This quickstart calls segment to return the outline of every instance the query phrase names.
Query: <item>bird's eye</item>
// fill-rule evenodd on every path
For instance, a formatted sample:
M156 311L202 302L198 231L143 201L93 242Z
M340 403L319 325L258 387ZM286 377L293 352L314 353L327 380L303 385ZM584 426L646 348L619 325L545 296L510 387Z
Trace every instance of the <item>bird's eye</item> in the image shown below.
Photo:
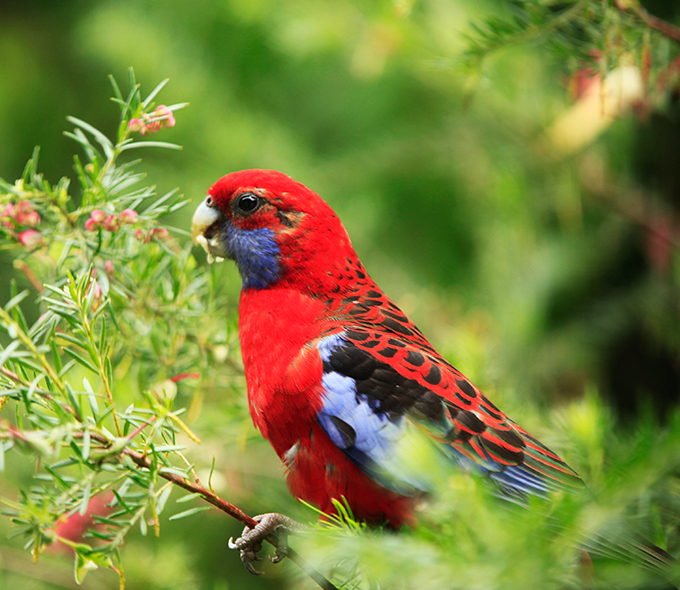
M238 198L237 205L238 209L243 212L251 212L255 210L260 204L260 198L255 195L251 193L245 193Z
M209 207L213 207L214 203L212 197L210 196L208 196L205 201L206 206Z

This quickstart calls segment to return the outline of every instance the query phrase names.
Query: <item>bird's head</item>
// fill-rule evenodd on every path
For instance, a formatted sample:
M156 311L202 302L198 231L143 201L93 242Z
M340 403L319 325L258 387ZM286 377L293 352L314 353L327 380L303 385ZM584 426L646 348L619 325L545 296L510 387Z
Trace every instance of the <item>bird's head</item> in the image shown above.
M208 253L209 260L229 258L236 262L243 281L244 289L262 289L275 284L283 284L317 292L325 290L331 280L328 271L349 256L355 257L347 234L336 214L316 193L284 174L269 170L246 170L225 175L213 185L193 216L192 233L194 241L203 246Z

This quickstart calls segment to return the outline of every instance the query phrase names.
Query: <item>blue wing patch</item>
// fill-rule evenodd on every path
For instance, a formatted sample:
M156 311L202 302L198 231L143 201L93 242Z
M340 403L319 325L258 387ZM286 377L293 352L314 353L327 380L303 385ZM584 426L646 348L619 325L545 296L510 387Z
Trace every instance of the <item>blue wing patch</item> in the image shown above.
M404 495L410 495L431 490L436 479L447 471L443 463L449 465L453 462L468 471L489 477L499 486L503 496L510 498L522 497L528 493L543 496L553 487L521 464L508 466L496 463L487 452L486 461L474 461L447 444L438 443L424 432L428 432L440 440L446 439L452 428L451 423L423 423L419 413L410 416L409 411L419 398L430 391L420 386L422 392L411 382L386 382L385 373L396 373L393 369L362 351L358 352L341 332L323 338L317 345L323 364L323 406L317 416L318 422L334 444L363 471L383 487Z
M318 415L318 422L336 446L361 469L382 486L397 492L411 495L419 491L427 491L429 486L395 464L398 459L398 444L404 440L408 426L408 422L403 415L390 415L386 412L381 412L376 400L358 392L355 379L330 369L329 365L331 353L346 342L340 333L325 338L319 343L318 347L325 369L322 381L324 392L324 404Z

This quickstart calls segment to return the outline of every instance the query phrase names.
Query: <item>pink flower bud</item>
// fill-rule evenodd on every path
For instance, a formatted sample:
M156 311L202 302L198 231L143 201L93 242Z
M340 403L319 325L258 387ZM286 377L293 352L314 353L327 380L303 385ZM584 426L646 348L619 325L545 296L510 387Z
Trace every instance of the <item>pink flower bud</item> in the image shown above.
M95 221L95 223L99 224L105 221L105 220L107 216L105 212L101 210L97 209L91 212L91 219Z
M134 118L129 121L128 125L128 129L133 132L142 131L142 133L145 126L145 125L142 119L136 118Z
M152 121L144 126L144 127L141 131L142 136L143 135L147 135L150 133L155 133L160 130L161 126L161 121Z
M104 223L104 229L108 231L115 232L120 228L121 222L118 217L113 215L109 215L106 219Z
M13 218L14 216L14 206L12 203L8 203L3 211L0 215L0 216L5 217Z
M176 383L181 380L188 378L192 378L196 379L200 378L200 377L199 373L193 372L188 372L186 373L181 373L176 375L172 377L170 377L170 381Z
M33 227L39 226L41 218L37 211L33 210L34 211L17 214L15 217L15 220L18 224Z
M114 266L112 262L113 261L107 260L105 263L104 269L106 273L111 277L114 273Z
M169 234L167 229L163 228L158 228L160 229L156 229L152 230L151 234L152 236L156 236L158 239L165 240L169 239Z
M31 205L28 201L20 201L16 206L14 212L14 216L28 214L34 211L33 207Z
M131 209L126 209L120 213L120 218L121 222L131 224L136 221L138 216L137 212Z
M94 285L93 298L91 307L92 311L96 311L100 307L102 298L102 291L100 285L95 281L93 281Z
M96 231L100 224L95 221L95 220L91 218L86 221L85 225L85 229L88 231Z
M154 116L159 117L163 117L163 121L161 121L161 126L169 128L175 126L176 122L175 118L172 113L172 112L166 105L161 105L154 110Z
M12 215L17 224L21 225L36 226L40 223L40 217L39 215L28 201L20 201L13 209Z
M22 232L17 236L19 243L27 249L34 249L40 246L43 242L42 235L38 231L33 229L29 229Z
M144 231L140 229L136 230L134 235L137 240L141 242L145 242L148 241L146 235Z

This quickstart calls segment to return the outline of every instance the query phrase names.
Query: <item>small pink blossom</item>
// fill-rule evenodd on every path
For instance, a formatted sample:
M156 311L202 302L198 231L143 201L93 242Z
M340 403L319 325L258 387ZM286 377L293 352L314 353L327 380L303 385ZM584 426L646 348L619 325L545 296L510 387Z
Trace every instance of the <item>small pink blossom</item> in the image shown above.
M86 221L85 225L85 229L88 231L96 231L100 224L95 221L95 220L91 218Z
M34 210L29 201L21 201L14 207L14 216L22 215L33 212Z
M0 216L5 217L13 218L14 216L14 206L12 203L8 203L3 211L0 215Z
M1 216L7 219L2 223L6 227L13 227L12 220L18 225L33 227L35 227L40 224L41 219L39 214L28 201L21 201L15 205L8 203L2 213Z
M135 223L138 217L137 212L131 209L126 209L120 213L120 218L121 222L129 224Z
M39 213L34 210L33 211L20 214L16 215L15 219L17 223L21 225L33 227L37 227L40 223L41 219Z
M105 230L113 232L117 231L121 227L121 222L118 217L113 215L109 215L106 219L103 225Z
M137 230L136 230L134 235L137 240L141 242L145 242L145 243L150 241L150 236L146 234L143 230L139 229Z
M38 231L33 229L29 229L21 232L17 237L19 243L27 249L34 249L40 246L43 242L42 235Z
M176 375L172 377L170 377L170 381L176 383L181 380L188 378L192 378L196 379L200 378L200 377L199 373L193 372L188 372L186 373L181 373Z
M163 228L159 228L151 231L150 236L156 236L158 239L165 240L169 239L169 234L167 229Z
M134 118L129 121L128 125L128 129L133 132L142 131L145 125L144 121L142 119L138 118Z
M94 285L93 300L92 305L92 311L96 311L100 307L102 298L102 291L100 286L98 282L93 281Z
M159 105L151 114L147 113L142 113L140 118L131 119L128 123L128 130L132 132L139 132L143 135L147 135L151 133L155 133L164 127L170 128L176 126L176 120L170 108L165 105Z
M113 261L107 260L105 263L104 269L107 275L112 276L114 273L114 266L112 262Z
M141 131L141 135L147 135L150 133L155 133L160 130L161 126L161 121L154 121L146 124Z
M95 222L99 224L104 222L107 216L107 214L103 211L98 209L94 209L91 214L91 217Z
M165 127L170 128L175 126L176 122L175 118L170 109L165 105L159 105L154 111L154 115L157 117L163 117L162 126Z

